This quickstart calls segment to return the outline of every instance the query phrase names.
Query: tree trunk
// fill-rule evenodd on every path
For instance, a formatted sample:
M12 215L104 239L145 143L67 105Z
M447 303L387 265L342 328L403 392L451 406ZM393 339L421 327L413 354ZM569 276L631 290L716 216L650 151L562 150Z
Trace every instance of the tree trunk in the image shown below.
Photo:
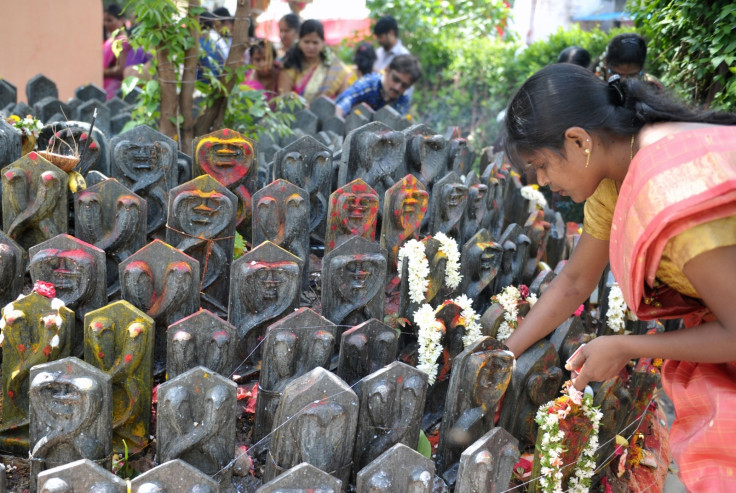
M181 91L179 97L179 107L182 119L180 141L180 150L187 154L191 154L191 148L194 135L193 98L199 54L199 35L195 24L199 22L199 15L191 18L189 28L190 36L197 41L185 52L185 57L183 65ZM188 6L190 13L192 7L198 7L200 4L200 0L189 0Z
M198 136L208 133L221 127L228 102L228 96L236 83L235 70L242 65L245 51L248 45L248 31L250 23L249 17L251 12L250 0L238 0L234 18L233 34L231 47L224 68L218 78L226 89L225 93L219 95L214 101L210 107L204 109L197 118L194 127L194 134Z
M161 93L161 118L159 127L160 132L172 138L176 137L177 133L177 126L173 123L172 118L175 120L178 106L177 91L177 75L175 67L169 59L170 51L164 47L157 50L159 82Z

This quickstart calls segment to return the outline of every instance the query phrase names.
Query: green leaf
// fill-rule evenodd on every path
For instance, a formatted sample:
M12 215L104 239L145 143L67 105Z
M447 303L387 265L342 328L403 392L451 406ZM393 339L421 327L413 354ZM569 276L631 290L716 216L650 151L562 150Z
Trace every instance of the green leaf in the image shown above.
M431 460L431 444L425 434L423 430L420 430L418 443L417 447L417 451L421 454Z
M235 260L244 254L245 250L245 244L243 238L240 233L236 232L235 234L234 249L234 254L233 256Z
M123 95L123 97L127 96L137 85L139 81L139 77L131 76L124 79L122 83L121 88Z

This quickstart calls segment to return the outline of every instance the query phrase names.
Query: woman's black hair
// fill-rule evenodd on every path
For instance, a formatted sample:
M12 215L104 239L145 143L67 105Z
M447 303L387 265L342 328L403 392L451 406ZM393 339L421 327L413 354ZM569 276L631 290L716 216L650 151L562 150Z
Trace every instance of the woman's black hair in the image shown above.
M591 57L588 51L583 48L576 46L570 46L561 51L557 59L557 63L572 63L586 68L590 67Z
M268 42L264 39L260 39L249 47L248 51L251 58L252 59L254 53L258 51L262 51L262 52L266 53L266 47L267 45L270 49L272 57L272 60L276 60L277 56L277 52L272 43Z
M623 64L632 64L643 68L646 60L647 49L646 42L643 37L635 33L623 33L612 38L606 48L605 63L608 68Z
M288 50L284 57L283 66L286 68L295 68L300 72L302 69L304 60L304 56L297 42L297 44ZM299 32L299 38L301 38L312 33L316 33L323 42L325 38L324 33L324 28L322 24L319 20L311 19L302 23ZM322 61L326 62L326 55L324 49L320 54Z
M373 65L377 57L373 45L368 42L361 42L356 48L354 55L353 60L359 71L364 75L371 73L373 70Z
M603 81L584 68L571 64L552 64L543 68L526 80L512 98L506 110L504 128L506 153L512 164L519 169L525 168L525 161L521 155L545 148L562 152L565 132L569 128L578 126L593 134L606 134L620 136L634 135L646 124L660 122L697 122L732 125L736 124L736 114L696 111L675 100L662 91L655 91L646 83L637 79L622 79L616 77L609 83Z
M289 28L294 30L298 32L300 28L300 18L295 13L290 13L283 16L279 21L284 21Z
M118 5L113 3L107 6L104 11L109 14L117 18L118 19L122 19L123 17L123 12L122 8Z

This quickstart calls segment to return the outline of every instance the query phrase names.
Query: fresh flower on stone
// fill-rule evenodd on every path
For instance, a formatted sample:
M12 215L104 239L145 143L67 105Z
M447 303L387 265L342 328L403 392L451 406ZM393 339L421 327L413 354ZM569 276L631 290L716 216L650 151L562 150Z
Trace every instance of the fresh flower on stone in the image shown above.
M57 334L55 334L49 343L50 347L55 348L59 346L60 340L59 335Z
M428 382L431 386L435 381L439 367L437 361L442 352L441 339L445 331L444 325L435 318L436 310L432 308L430 304L423 304L414 314L414 321L418 329L419 359L417 368L425 373L429 376Z
M408 263L409 291L409 296L412 302L417 303L422 303L425 299L425 294L429 285L429 281L428 277L430 272L428 259L426 257L424 244L416 239L411 239L404 244L399 251L398 256L398 274L400 279L402 272L402 267L403 259L406 258Z
M615 333L622 333L625 326L625 319L627 307L623 297L622 292L618 284L614 283L610 290L608 297L607 326Z
M464 347L467 347L482 336L481 327L478 321L480 317L472 307L472 301L463 293L452 301L462 308L461 315L462 319L461 323L465 326L465 334L463 337L463 341Z
M40 132L43 128L43 124L31 115L27 115L25 118L21 119L16 115L11 115L7 120L21 135L32 136L37 138L40 134Z
M460 273L460 254L457 243L455 240L441 232L439 232L433 236L440 242L440 251L446 255L447 261L445 271L445 282L450 289L455 289L460 283L462 276Z
M518 288L511 285L505 288L501 293L492 297L492 301L501 305L504 310L504 320L501 324L497 332L496 339L500 342L505 342L516 328L518 325L518 317L519 315L518 308L521 303L527 301L531 307L536 303L537 297L533 294L529 294L529 290L526 285L522 285Z
M565 434L560 428L560 421L572 416L584 415L591 423L592 431L582 452L576 462L574 472L568 483L568 492L580 493L589 491L595 468L595 453L598 447L598 432L602 414L593 404L593 396L576 391L570 380L563 385L562 396L541 406L536 414L535 421L539 426L540 444L538 448L541 471L540 483L541 489L544 493L562 493L563 463L561 457L564 451L564 444Z
M523 198L529 200L529 212L533 212L535 210L543 210L547 206L547 202L543 194L533 185L529 185L521 188L520 192Z
M33 290L39 294L48 298L55 298L56 292L54 284L47 282L38 280L34 283Z
M446 301L436 309L425 303L414 314L414 323L418 328L419 359L417 368L429 376L428 382L431 386L435 381L439 366L437 362L442 352L441 340L446 331L446 327L436 317L437 312L447 303L454 303L459 306L461 310L459 323L465 327L465 334L463 338L463 344L466 348L482 336L481 327L478 321L480 317L472 307L472 301L465 295L461 295L453 300Z

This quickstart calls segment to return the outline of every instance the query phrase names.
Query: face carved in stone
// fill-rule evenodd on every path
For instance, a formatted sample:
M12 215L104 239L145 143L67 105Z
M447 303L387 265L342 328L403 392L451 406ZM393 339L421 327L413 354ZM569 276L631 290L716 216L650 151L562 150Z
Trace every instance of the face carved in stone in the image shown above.
M473 191L472 195L473 197L472 204L474 215L474 217L478 217L478 213L485 207L486 196L488 189L487 185L479 184L472 187Z
M174 209L180 222L180 226L186 234L198 237L211 238L226 228L228 219L233 216L233 205L227 197L218 192L204 192L197 190L181 192L174 201Z
M365 255L348 255L336 257L333 261L333 266L339 280L338 289L338 294L347 300L354 301L370 299L374 294L376 281L378 277L378 272L382 265L385 269L385 261L382 255L378 254L367 254Z
M212 176L225 186L229 186L241 180L248 172L252 164L254 152L252 145L246 140L239 138L228 138L226 134L224 138L211 137L203 138L197 145L196 153L200 168Z
M70 378L66 376L43 372L37 375L31 386L38 387L40 414L44 418L64 423L60 425L68 431L73 430L92 417L91 413L97 413L102 396L100 384L93 379L85 377Z
M403 230L413 230L418 228L426 211L429 196L426 191L415 188L407 188L400 191L396 194L395 204L399 204L399 207L394 209L394 217L397 227Z
M338 206L341 212L343 228L348 232L360 235L366 231L375 222L378 208L378 199L376 195L372 193L359 193L349 192L341 195Z
M280 307L284 304L288 305L292 300L290 294L296 289L299 267L295 262L285 261L281 262L257 262L246 264L243 273L243 280L241 298L245 303L250 313L259 313Z
M159 175L163 176L170 161L168 157L172 152L168 145L160 142L154 142L140 143L128 141L123 141L118 144L115 149L115 160L123 168L128 170L135 175Z
M35 255L30 267L34 278L46 281L54 284L58 297L68 305L84 302L92 293L92 289L97 271L95 261L92 256L81 250L73 250L61 251L57 249L47 249L39 252Z
M458 183L453 183L451 184L445 184L440 191L441 197L441 209L443 213L443 219L448 220L461 212L467 198L467 189L465 186Z

